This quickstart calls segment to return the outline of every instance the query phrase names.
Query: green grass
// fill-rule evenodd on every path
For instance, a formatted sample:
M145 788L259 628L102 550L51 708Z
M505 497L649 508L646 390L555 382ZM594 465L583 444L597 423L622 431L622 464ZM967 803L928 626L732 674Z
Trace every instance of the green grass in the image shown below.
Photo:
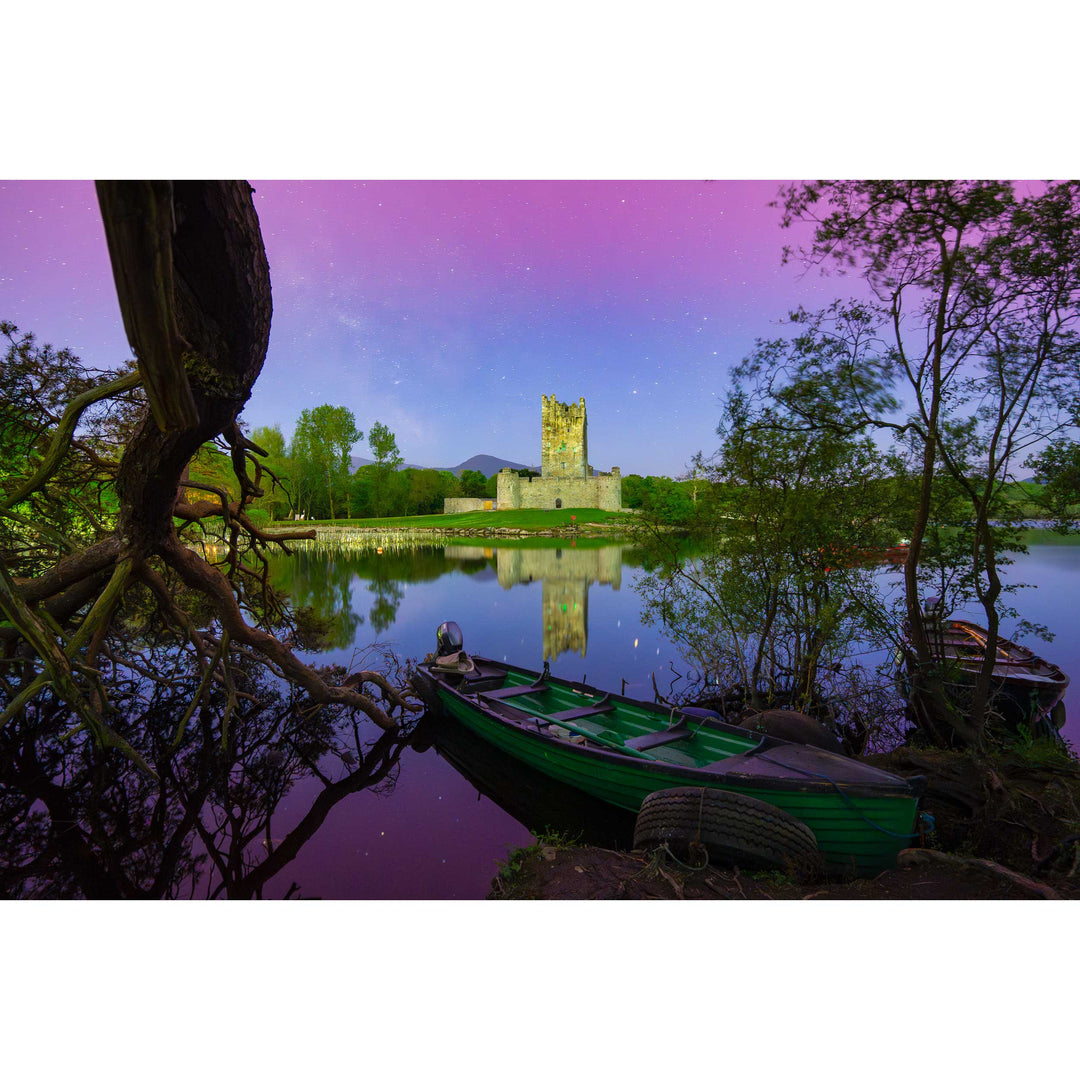
M1080 546L1080 534L1074 533L1063 535L1048 529L1021 530L1021 541L1027 545L1066 546Z
M628 514L589 508L562 508L549 510L472 511L463 513L423 515L418 516L273 523L291 527L302 526L324 526L331 527L407 529L471 529L504 528L536 531L594 524L626 524L630 518Z

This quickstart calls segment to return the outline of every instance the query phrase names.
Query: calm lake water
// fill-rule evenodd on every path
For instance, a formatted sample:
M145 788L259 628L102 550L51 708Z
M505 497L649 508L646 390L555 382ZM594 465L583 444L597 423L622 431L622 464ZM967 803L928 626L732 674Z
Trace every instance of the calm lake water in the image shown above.
M365 718L302 718L265 673L245 690L225 733L211 709L178 726L199 681L197 671L174 669L170 646L148 638L144 665L168 676L141 684L127 728L149 754L159 754L160 783L141 772L119 753L92 753L85 740L59 738L72 727L64 714L5 727L0 747L0 895L13 897L246 896L342 899L480 899L488 892L501 860L543 826L613 847L630 841L634 819L537 778L450 725L421 720L410 744L384 736ZM372 650L390 650L401 661L422 659L434 647L436 626L449 619L461 625L467 651L541 669L546 659L556 675L645 698L680 690L682 664L675 650L655 629L642 626L636 583L644 572L637 552L629 546L585 539L488 547L479 542L404 548L387 538L382 547L306 546L273 562L274 581L301 607L313 608L327 634L324 651L305 655L312 662L356 669L380 666ZM1080 629L1074 613L1080 593L1080 546L1041 536L1010 570L1011 579L1030 586L1014 601L1026 619L1057 632L1055 641L1034 647L1075 677L1067 699L1066 739L1080 745ZM876 579L882 588L899 585L899 574L882 568Z
M615 690L652 698L653 680L666 693L681 663L675 651L656 630L640 625L640 600L632 586L642 572L631 547L580 542L561 546L493 548L471 542L411 550L304 550L277 565L278 576L300 599L337 615L339 640L336 647L308 659L347 665L373 641L390 644L399 656L421 658L433 648L436 626L446 619L460 623L467 651L541 668L547 658L555 674ZM402 753L394 792L387 796L362 790L343 800L263 895L282 895L296 881L303 895L330 898L478 898L486 895L499 861L514 847L532 842L530 829L452 767L446 757L465 754L478 761L477 785L527 816L529 777L511 772L506 762L482 758L482 748L469 745ZM1074 613L1080 593L1080 546L1039 538L1010 571L1010 579L1038 588L1023 589L1016 603L1027 620L1048 625L1057 635L1053 643L1031 642L1038 652L1072 674L1065 738L1080 743L1080 627ZM306 780L291 788L276 812L273 829L282 836L307 812L321 785ZM573 794L563 791L568 820L574 820ZM598 822L597 829L625 827L617 820Z

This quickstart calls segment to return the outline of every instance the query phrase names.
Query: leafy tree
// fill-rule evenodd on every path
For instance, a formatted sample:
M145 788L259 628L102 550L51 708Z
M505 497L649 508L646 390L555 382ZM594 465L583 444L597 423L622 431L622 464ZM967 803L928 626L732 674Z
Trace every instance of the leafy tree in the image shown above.
M913 649L912 706L924 729L937 741L981 745L988 715L994 655L989 651L969 703L958 709L946 694L923 620L921 569L938 486L946 475L971 505L970 572L955 579L971 591L951 597L981 604L992 640L1001 620L1001 538L993 523L1008 510L1002 494L1023 454L1068 425L1076 412L1080 305L1080 182L1049 184L1036 194L1022 198L1011 183L994 181L819 181L782 190L783 223L811 222L813 238L800 253L806 264L856 268L871 289L871 301L838 303L823 312L792 315L792 338L760 342L738 372L766 399L785 409L785 421L843 435L873 429L889 432L910 452L918 480L905 573L905 612Z
M352 516L359 518L368 518L376 516L374 506L374 499L376 483L373 464L359 467L350 479L349 488L350 510Z
M652 497L641 518L653 571L637 585L647 605L643 617L661 626L709 683L739 687L758 708L780 703L805 710L821 700L823 678L834 673L853 640L868 640L877 632L877 604L870 573L858 558L861 551L883 545L892 537L887 521L898 494L895 486L884 481L893 465L867 439L816 432L789 432L770 415L748 411L745 397L738 390L728 397L721 449L713 459L696 461L698 500L670 481L654 490L669 497ZM673 520L689 529L690 551L667 529Z
M340 490L346 486L350 470L350 452L353 445L364 436L357 427L354 415L347 407L324 404L311 409L302 410L290 446L290 455L297 464L299 485L306 493L309 509L313 501L319 501L320 487L325 494L331 519L335 518L334 494L335 486Z
M487 478L484 473L478 470L464 469L459 476L462 498L484 498L486 494Z
M368 442L374 456L373 475L374 488L373 499L374 512L376 516L386 516L390 493L391 479L403 460L396 443L396 437L385 425L376 420L369 430Z
M694 511L694 505L685 485L665 477L650 477L648 487L642 492L640 505L645 512L663 520L670 525L682 526L688 523Z
M138 388L139 376L130 370L123 374L90 371L69 351L38 344L33 334L24 334L11 322L0 322L0 332L8 341L0 368L0 555L13 573L26 578L36 573L77 548L103 538L115 527L117 506L113 485L122 449L131 434L134 414L145 400Z
M271 520L286 518L294 508L291 496L290 475L292 471L292 462L288 456L285 439L278 425L255 428L251 437L253 442L266 450L266 459L263 467L264 479L263 486L265 494L259 501L259 505L266 508Z
M639 509L643 507L645 495L651 486L648 479L638 474L628 474L622 477L622 506L628 509Z
M456 479L451 472L428 469L405 469L400 474L405 486L404 513L408 515L421 515L441 513L445 499L456 485Z

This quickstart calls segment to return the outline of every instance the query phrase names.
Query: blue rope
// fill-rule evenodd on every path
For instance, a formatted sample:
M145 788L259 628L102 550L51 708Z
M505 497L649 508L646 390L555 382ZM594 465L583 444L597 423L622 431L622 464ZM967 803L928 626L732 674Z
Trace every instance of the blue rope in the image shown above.
M809 777L825 780L831 784L851 810L865 822L874 828L890 836L903 839L912 839L919 836L919 832L907 833L895 832L884 827L871 820L856 807L847 794L832 778L822 774L818 774L768 757L765 753L759 752L756 756L773 764L800 773Z

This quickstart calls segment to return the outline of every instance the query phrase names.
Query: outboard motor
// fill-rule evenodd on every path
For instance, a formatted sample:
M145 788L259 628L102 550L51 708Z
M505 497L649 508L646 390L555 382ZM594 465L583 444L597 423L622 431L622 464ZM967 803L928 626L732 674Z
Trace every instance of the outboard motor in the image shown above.
M460 652L463 647L463 639L462 632L458 624L452 621L448 621L441 624L438 628L436 634L437 639L436 656L442 658Z
M943 596L934 596L927 600L923 609L923 623L927 633L942 634L945 614L945 605Z

